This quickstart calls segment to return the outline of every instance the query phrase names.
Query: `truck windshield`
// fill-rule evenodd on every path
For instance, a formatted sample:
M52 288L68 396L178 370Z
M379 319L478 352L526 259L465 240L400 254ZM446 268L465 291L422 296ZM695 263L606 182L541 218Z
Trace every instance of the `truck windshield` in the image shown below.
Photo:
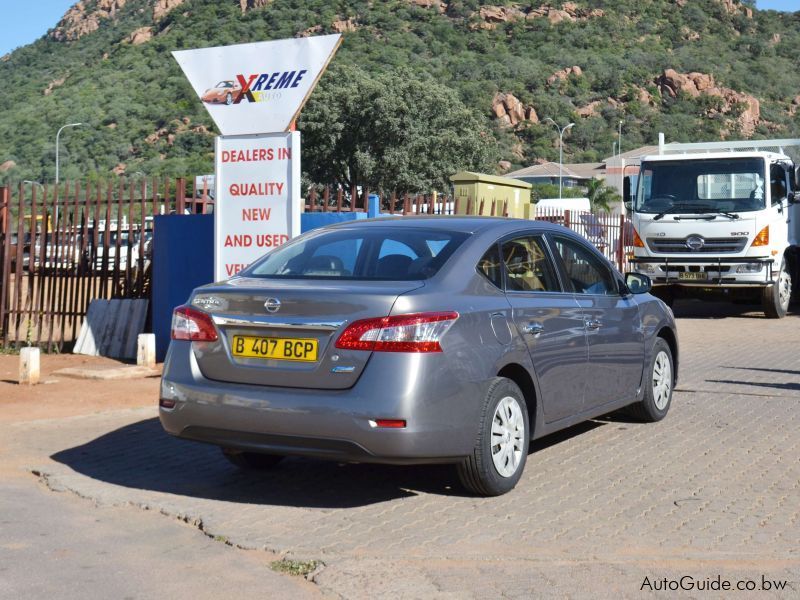
M736 212L757 211L765 208L765 162L757 158L732 158L728 159L717 159L661 161L647 161L642 164L638 190L634 210L641 213L675 213Z

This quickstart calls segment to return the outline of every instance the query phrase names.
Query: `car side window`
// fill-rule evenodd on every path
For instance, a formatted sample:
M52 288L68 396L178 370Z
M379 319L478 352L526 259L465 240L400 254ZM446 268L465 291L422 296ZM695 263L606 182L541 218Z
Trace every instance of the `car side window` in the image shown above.
M588 248L576 241L556 236L554 240L557 251L561 258L568 280L577 294L615 295L619 293L610 269Z
M555 270L545 250L543 241L540 237L532 236L523 236L506 241L502 245L502 255L506 276L506 290L511 291L538 291L557 292L561 291L555 274Z
M476 267L477 271L484 276L494 285L498 288L502 290L502 271L500 255L498 246L495 242L479 261Z

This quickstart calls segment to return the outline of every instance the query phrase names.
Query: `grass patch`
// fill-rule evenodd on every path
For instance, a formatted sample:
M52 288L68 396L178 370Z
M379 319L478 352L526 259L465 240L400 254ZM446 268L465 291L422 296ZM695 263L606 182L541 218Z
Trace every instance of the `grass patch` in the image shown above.
M282 559L271 563L272 570L281 573L304 577L316 570L320 563L319 561L313 560L303 561L286 559Z

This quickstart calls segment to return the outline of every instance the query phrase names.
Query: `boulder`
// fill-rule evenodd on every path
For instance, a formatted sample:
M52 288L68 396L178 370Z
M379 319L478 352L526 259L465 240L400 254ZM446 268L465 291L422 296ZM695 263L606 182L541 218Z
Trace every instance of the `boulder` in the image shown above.
M153 21L158 22L170 12L182 4L183 4L184 0L156 0L153 9Z
M499 172L504 173L508 172L511 168L513 164L509 161L505 160L500 160L498 163L498 168Z
M441 0L409 0L410 3L422 8L436 8L440 13L444 13L447 8L447 3Z
M335 21L331 24L331 28L338 33L354 32L358 28L354 18L351 17L345 20L339 20Z
M575 110L576 114L582 118L588 118L598 115L597 108L601 103L601 101L597 100L592 102Z
M296 37L307 37L321 33L323 29L321 25L314 25L298 33Z
M90 3L86 0L80 0L67 11L54 29L50 31L49 38L58 41L74 41L98 29L102 20L116 17L117 11L125 6L127 0L98 0L93 6L93 10L90 9Z
M152 27L142 27L133 31L128 37L128 42L134 45L138 45L143 44L150 40L153 36L153 32Z
M499 92L495 94L492 103L492 110L496 118L500 119L503 123L509 126L515 126L524 121L529 121L535 123L539 123L539 118L533 106L524 106L520 100L510 93L503 93Z
M251 9L260 8L269 4L273 0L238 0L241 8L242 14L244 14Z
M581 67L577 66L568 67L564 69L555 72L547 78L547 84L551 85L557 81L565 81L571 74L577 77L581 77L583 74Z
M50 82L43 92L43 95L47 96L52 94L53 90L58 87L62 86L65 82L68 76L64 76L64 77L56 79Z
M736 118L736 123L745 137L751 136L761 121L760 112L760 101L752 95L725 87L716 85L713 75L695 72L684 74L679 73L673 69L667 69L655 81L662 95L676 97L681 91L695 98L701 95L715 96L722 99L721 109L709 109L708 115L719 113L723 115L729 115L737 105L743 105L744 109Z

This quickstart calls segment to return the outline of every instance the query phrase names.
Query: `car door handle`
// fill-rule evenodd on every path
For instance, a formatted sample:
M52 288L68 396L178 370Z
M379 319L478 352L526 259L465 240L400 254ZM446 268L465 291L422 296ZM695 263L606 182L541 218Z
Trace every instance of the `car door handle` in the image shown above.
M588 319L585 323L587 329L594 330L595 330L599 329L602 325L601 321L596 319Z
M530 322L522 327L523 333L532 335L536 336L542 333L545 327L540 323L534 322Z

